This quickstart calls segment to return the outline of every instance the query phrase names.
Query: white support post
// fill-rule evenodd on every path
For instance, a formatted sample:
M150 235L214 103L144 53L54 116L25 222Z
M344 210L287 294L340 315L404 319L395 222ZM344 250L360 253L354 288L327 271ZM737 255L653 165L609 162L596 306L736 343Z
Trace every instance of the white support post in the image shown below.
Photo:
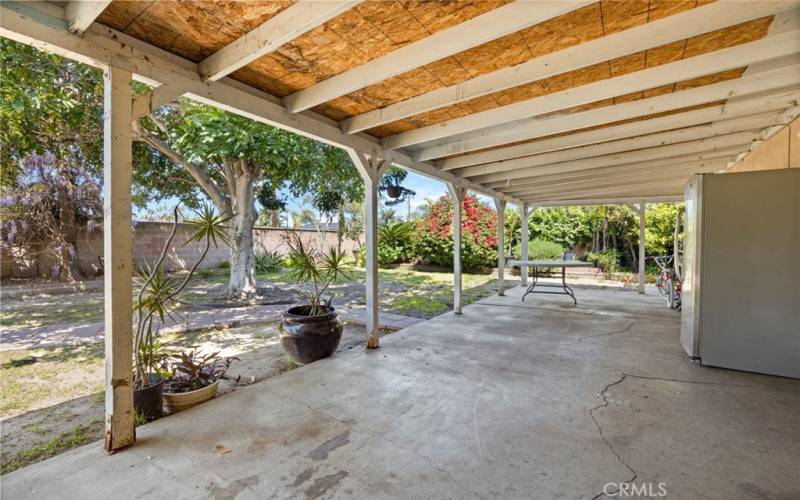
M528 259L529 226L529 216L532 211L528 203L523 203L520 208L521 214L521 247L520 258L524 261ZM521 285L526 288L528 284L528 266L520 266Z
M110 66L104 73L104 248L105 368L105 448L109 453L133 444L135 440L132 377L132 269L133 265L132 246L131 190L132 174L132 72Z
M467 189L449 182L447 184L453 203L454 208L453 215L453 235L454 249L453 272L454 276L453 280L454 296L453 310L455 314L461 314L463 305L462 294L462 261L461 254L462 246L461 242L462 224L462 205Z
M639 217L639 237L638 260L638 293L643 294L645 293L645 225L646 221L645 214L645 203L643 199L637 208L637 212Z
M504 215L506 205L506 200L499 198L495 198L495 203L497 211L497 236L498 258L498 295L503 297L505 288L504 283L505 255L505 243L504 238L505 234L504 227L505 222Z
M367 349L375 349L379 347L379 312L378 279L378 210L379 203L378 188L381 178L392 161L381 159L375 150L369 158L360 152L350 149L348 154L364 180L365 186L365 232L366 258L365 279L367 315L366 319L367 339Z

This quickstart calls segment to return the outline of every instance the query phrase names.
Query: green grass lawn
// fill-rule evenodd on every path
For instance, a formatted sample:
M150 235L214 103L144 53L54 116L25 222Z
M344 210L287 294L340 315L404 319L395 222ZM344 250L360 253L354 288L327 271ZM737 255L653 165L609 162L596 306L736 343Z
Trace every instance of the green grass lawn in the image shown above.
M95 290L59 295L35 295L17 299L5 299L0 310L0 328L10 332L21 328L36 327L59 323L83 324L103 321L103 292ZM452 290L453 274L445 272L422 272L405 269L381 269L379 273L381 307L390 312L428 318L446 311L452 306ZM195 277L188 287L182 301L203 304L211 293L222 294L227 283L228 273L227 269L208 269ZM463 274L464 299L468 303L495 292L496 281L490 275ZM340 278L331 291L337 297L344 295L352 296L361 293L362 299L353 303L363 303L363 283L366 275L363 269L356 268L350 271L349 276ZM272 286L296 289L300 287L287 278L285 271L257 274L258 286L267 287Z

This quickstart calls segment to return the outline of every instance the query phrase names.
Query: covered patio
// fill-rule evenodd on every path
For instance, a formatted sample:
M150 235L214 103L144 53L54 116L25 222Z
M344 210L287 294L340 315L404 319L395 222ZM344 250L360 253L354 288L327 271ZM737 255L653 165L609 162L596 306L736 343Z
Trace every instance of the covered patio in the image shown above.
M800 1L565 1L395 2L365 1L229 2L133 2L117 1L3 2L0 6L0 35L105 70L105 213L106 451L129 450L108 456L95 444L4 477L3 492L13 497L289 497L591 497L619 492L632 484L664 484L675 497L796 496L800 491L795 460L800 453L797 382L696 366L680 351L678 317L644 291L644 214L646 202L681 200L684 186L692 174L724 171L782 130L800 113ZM345 149L364 179L366 191L367 351L350 351L209 403L202 413L189 411L134 431L131 377L131 154L133 121L182 96ZM612 203L636 204L640 220L639 293L579 289L580 306L565 305L559 297L520 302L521 289L504 286L505 255L499 251L500 295L462 309L461 291L461 212L454 211L454 311L379 341L377 233L379 179L391 164L444 181L456 205L469 189L494 199L500 215L498 245L504 246L502 214L509 203L521 210L521 259L527 259L528 216L539 207ZM133 96L133 80L151 85L152 91Z
M519 287L465 307L462 316L449 313L383 338L381 350L352 350L252 386L137 430L137 446L109 457L96 443L4 476L3 495L12 498L588 498L617 491L621 482L650 486L655 495L661 482L669 498L793 498L800 489L795 460L800 453L800 396L797 381L699 366L689 361L679 346L676 316L654 294L640 295L632 291L579 289L580 308L555 295L521 303Z

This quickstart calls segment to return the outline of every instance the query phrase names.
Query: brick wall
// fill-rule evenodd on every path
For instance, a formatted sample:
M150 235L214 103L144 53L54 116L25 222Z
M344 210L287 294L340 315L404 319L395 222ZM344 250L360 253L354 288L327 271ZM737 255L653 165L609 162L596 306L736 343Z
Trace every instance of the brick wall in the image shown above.
M255 251L277 251L284 255L287 251L286 238L292 233L299 233L304 243L326 248L337 244L337 235L336 231L290 230L282 228L272 228L258 227L254 229ZM159 222L138 222L134 231L134 259L137 264L155 263L172 229L172 224ZM44 254L38 257L15 255L7 251L2 254L0 270L0 278L13 278L35 277L37 273L46 275L55 263L51 256ZM191 225L181 223L165 260L165 268L170 271L184 269L192 265L202 252L203 244L196 242L184 245L192 231ZM80 231L78 241L78 252L82 269L89 275L98 273L99 259L103 253L103 237L101 229L88 234L84 231ZM221 262L229 260L229 248L223 243L219 242L219 248L212 247L201 267L217 267ZM345 239L343 249L349 252L356 248L356 242Z

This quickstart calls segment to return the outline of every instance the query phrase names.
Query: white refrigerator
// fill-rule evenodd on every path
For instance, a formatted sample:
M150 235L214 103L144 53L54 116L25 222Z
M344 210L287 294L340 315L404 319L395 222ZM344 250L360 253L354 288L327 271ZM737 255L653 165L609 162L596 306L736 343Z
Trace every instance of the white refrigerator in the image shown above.
M789 377L800 378L800 168L737 173L694 175L685 188L686 221L684 238L684 281L682 291L681 344L688 355L702 364Z

